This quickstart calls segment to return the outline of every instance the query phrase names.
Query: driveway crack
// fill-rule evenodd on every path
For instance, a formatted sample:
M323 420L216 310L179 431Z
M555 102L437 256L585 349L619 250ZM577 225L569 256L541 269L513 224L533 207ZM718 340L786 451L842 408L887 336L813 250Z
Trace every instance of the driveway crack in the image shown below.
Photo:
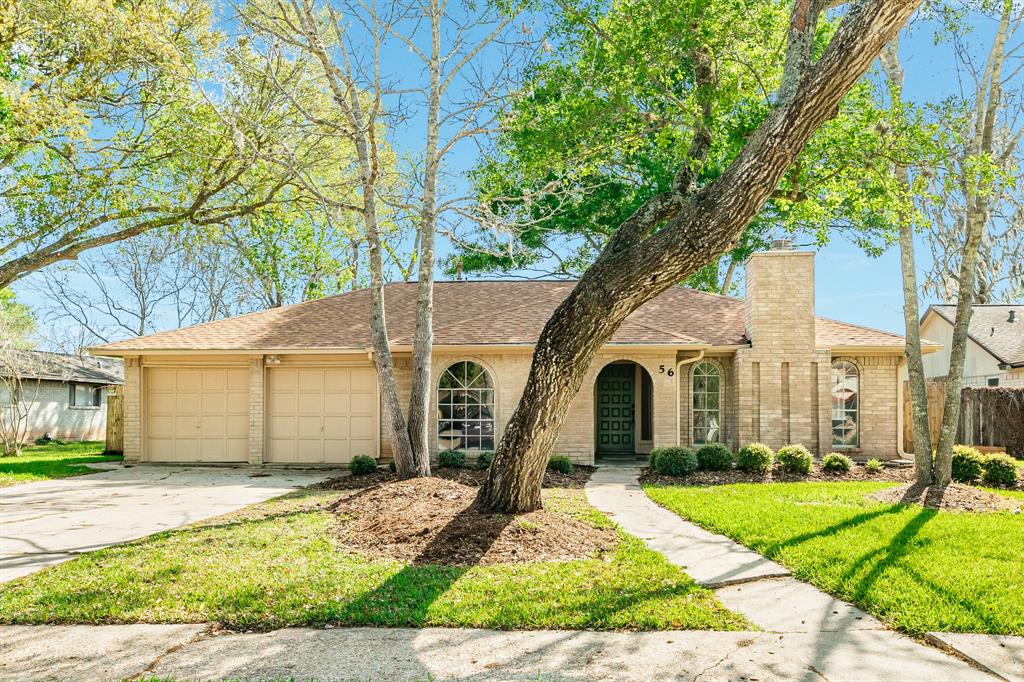
M178 652L185 648L214 635L216 629L214 624L211 623L187 640L174 645L161 652L137 675L127 679L134 680L138 680L146 678L152 675L160 663L168 656Z

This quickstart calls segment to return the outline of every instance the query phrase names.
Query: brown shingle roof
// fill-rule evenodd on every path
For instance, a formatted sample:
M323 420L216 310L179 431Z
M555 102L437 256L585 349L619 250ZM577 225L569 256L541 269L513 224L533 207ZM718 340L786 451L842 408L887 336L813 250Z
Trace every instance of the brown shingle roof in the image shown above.
M93 350L97 353L156 350L262 350L371 348L369 290L361 290L322 299L114 343ZM547 319L576 283L572 281L504 281L436 282L434 297L434 332L436 345L534 344ZM746 344L743 301L675 286L633 312L614 335L611 344L649 344L730 346ZM385 287L387 324L393 345L411 345L416 307L416 283L395 283ZM817 343L822 346L843 345L902 348L903 339L897 335L819 318Z
M971 318L968 327L968 336L1001 362L1013 366L1024 366L1024 304L979 304L973 306ZM956 316L956 305L933 305L929 308L952 325Z

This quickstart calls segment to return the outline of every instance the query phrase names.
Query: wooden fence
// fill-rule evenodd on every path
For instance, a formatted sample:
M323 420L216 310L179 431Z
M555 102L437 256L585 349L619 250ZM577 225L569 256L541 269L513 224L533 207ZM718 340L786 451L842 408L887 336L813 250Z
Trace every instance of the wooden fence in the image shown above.
M1004 450L1019 457L1024 456L1024 389L986 388L964 387L961 392L961 412L957 432L956 443L972 445L984 450ZM946 387L945 381L941 379L931 379L926 382L930 436L933 448L937 445L943 416ZM908 382L904 382L903 418L904 448L906 452L915 452L912 430L911 398Z
M1015 456L1024 458L1024 388L986 387L976 388L963 388L961 395L961 410L957 442L983 447L1004 449Z
M933 447L938 441L944 409L945 392L945 381L940 379L928 379L926 383L926 387L928 407L930 437ZM913 437L913 424L911 406L911 398L909 382L905 380L903 395L903 412L904 450L909 453L915 452Z
M124 393L123 386L113 386L109 388L107 399L107 413L105 447L105 452L123 453Z

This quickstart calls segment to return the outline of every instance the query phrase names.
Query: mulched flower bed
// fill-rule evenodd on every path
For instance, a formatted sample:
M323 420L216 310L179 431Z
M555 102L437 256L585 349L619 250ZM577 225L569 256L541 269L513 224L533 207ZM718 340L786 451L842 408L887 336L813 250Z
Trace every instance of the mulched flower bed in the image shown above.
M763 474L736 469L725 471L697 471L682 477L675 477L656 474L649 468L645 469L641 476L641 484L678 485L682 483L689 485L722 485L740 483L799 482L815 481L822 482L872 481L889 482L909 482L914 480L914 469L910 467L901 468L887 467L877 473L869 471L861 465L855 465L846 473L828 473L815 463L810 474L804 475L790 473L777 466L767 473Z
M476 505L477 485L434 477L396 481L384 480L342 496L328 507L338 518L338 535L345 544L372 555L418 564L470 565L570 560L593 557L616 546L618 539L614 530L596 528L566 515L542 510L515 516L483 512ZM351 483L364 482L373 477L382 478L381 473L369 476L353 477ZM477 472L460 471L460 478Z
M945 486L923 486L916 484L905 485L883 490L872 494L870 498L886 503L915 504L938 510L980 512L1007 511L1018 513L1022 510L1022 502L970 486L957 483L951 483Z
M376 473L360 476L347 476L331 479L318 486L326 489L343 490L361 489L397 480L397 476L386 469L379 469ZM559 488L582 489L596 468L584 465L576 465L572 474L564 474L550 470L546 470L543 484L543 488ZM486 470L466 469L434 468L431 476L461 483L465 485L479 487L486 478Z

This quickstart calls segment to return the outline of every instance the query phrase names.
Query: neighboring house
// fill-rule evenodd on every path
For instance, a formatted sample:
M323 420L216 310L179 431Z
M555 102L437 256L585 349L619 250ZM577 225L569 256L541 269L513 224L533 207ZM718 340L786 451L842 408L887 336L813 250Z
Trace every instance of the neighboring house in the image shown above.
M987 386L1024 387L1024 304L979 304L974 306L968 329L967 350L964 367L964 386ZM956 305L931 305L922 317L921 326L922 337L941 343L943 349L924 358L925 377L944 377L948 374L954 321L956 313Z
M653 447L721 441L734 447L758 440L775 447L800 442L819 454L840 448L858 457L900 457L902 336L814 316L813 253L781 249L754 255L746 264L746 301L674 287L632 313L597 356L561 430L555 450L587 464L604 455L648 453ZM124 455L128 461L223 462L289 464L343 464L356 455L390 456L388 432L379 402L371 339L369 292L360 291L93 348L95 354L123 357L126 363ZM548 318L575 285L570 281L454 281L435 284L432 441L435 450L454 448L473 452L493 449L526 384L534 344ZM401 391L408 393L417 285L410 282L386 286L387 318Z
M123 384L123 362L116 360L37 351L19 351L8 364L11 368L0 368L0 374L7 374L8 378L0 380L0 404L10 407L12 391L19 400L17 412L28 417L23 433L27 442L48 434L53 439L70 440L103 440L105 436L107 387ZM11 381L10 375L18 376L18 381Z

